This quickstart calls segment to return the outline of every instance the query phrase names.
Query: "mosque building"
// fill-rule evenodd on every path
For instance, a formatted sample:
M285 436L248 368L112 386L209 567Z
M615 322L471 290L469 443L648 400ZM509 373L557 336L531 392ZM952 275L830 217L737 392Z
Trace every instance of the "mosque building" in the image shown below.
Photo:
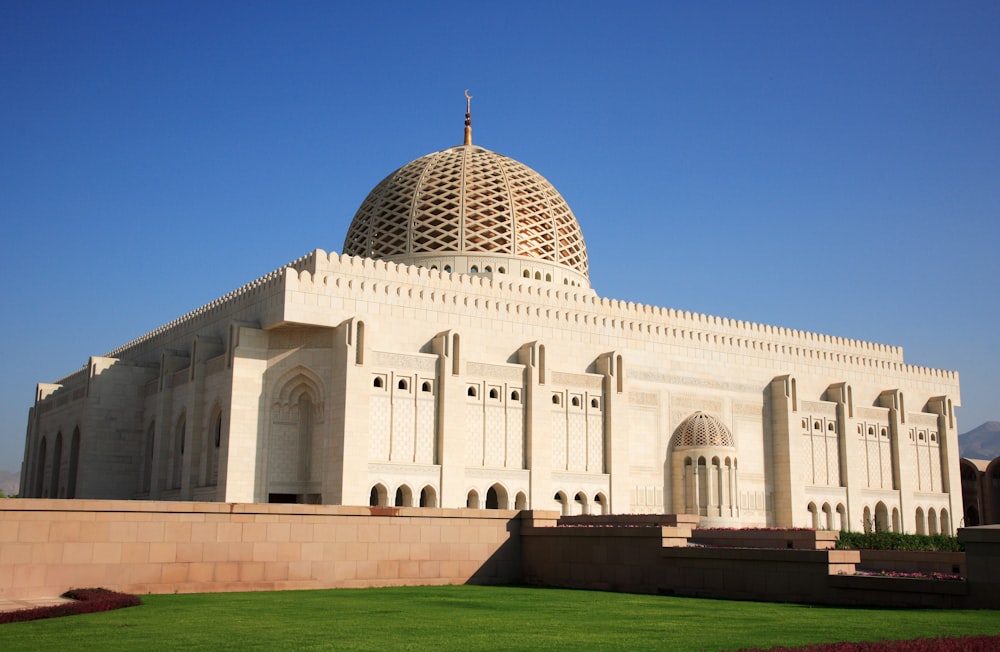
M586 245L578 221L559 192L542 176L522 163L473 144L467 105L464 144L423 156L390 173L364 199L347 232L341 255L317 250L88 363L56 383L39 383L27 430L21 497L47 497L560 510L564 513L700 513L702 525L871 529L924 533L951 532L963 510L955 410L960 403L958 373L905 364L902 348L604 298L590 287Z

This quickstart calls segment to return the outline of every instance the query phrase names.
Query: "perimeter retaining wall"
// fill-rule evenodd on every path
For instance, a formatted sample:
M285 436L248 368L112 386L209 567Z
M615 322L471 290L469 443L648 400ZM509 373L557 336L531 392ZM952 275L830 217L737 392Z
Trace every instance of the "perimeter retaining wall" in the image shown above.
M0 499L0 596L14 598L57 596L72 587L102 587L132 593L175 593L383 586L413 584L516 583L520 576L518 511L171 502L25 499Z
M966 581L955 581L855 575L863 553L830 549L827 533L762 532L758 541L745 540L746 533L720 535L718 531L698 530L690 518L561 519L557 512L132 501L0 499L0 597L16 599L59 595L69 588L99 586L132 593L207 592L465 583L530 584L616 591L822 604L1000 608L1000 525L960 529L959 538L965 545Z

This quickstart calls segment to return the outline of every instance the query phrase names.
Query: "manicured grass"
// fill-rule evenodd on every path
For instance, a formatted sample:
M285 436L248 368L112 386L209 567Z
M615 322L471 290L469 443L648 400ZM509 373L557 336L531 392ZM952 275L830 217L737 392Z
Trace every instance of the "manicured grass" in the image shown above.
M595 649L718 650L852 640L904 639L950 635L1000 633L1000 611L852 609L517 587L448 586L247 593L142 596L144 605L110 612L0 626L0 650L69 649L74 650L200 649L223 650L398 650Z

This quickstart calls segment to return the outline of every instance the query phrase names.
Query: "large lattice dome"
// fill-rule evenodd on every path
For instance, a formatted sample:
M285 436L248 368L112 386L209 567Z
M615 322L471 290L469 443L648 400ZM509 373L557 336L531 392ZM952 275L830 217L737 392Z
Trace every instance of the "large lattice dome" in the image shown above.
M564 198L543 176L516 160L471 144L469 137L466 144L427 155L408 163L385 178L369 193L354 216L343 246L344 253L430 267L449 272L507 276L589 288L587 252L579 224Z
M675 449L696 447L723 448L735 448L734 440L730 431L724 424L715 417L699 410L688 417L678 426L671 440L671 447Z

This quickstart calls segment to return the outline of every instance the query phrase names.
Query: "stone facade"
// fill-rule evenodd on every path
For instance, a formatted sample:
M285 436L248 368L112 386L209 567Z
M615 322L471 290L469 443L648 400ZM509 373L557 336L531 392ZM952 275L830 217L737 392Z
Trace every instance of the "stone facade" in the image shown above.
M901 348L603 298L590 289L582 237L560 254L560 228L536 236L530 250L517 244L537 227L515 215L508 236L484 239L509 249L484 251L479 236L495 212L476 203L475 221L463 222L462 211L473 210L475 174L459 178L466 194L454 206L464 249L448 250L449 233L434 232L434 250L375 259L318 250L87 364L85 368L53 384L40 384L28 422L21 496L427 507L559 510L563 513L693 513L705 524L952 532L962 508L954 409L960 402L958 373L908 365ZM363 227L351 228L358 248L380 232L378 209L365 205ZM679 436L697 414L717 436L703 441ZM575 218L548 194L554 208L534 208L531 220L551 209L577 230ZM414 241L412 217L393 223L401 243ZM477 150L467 164L489 171L489 151ZM453 168L463 164L452 149L446 152Z

